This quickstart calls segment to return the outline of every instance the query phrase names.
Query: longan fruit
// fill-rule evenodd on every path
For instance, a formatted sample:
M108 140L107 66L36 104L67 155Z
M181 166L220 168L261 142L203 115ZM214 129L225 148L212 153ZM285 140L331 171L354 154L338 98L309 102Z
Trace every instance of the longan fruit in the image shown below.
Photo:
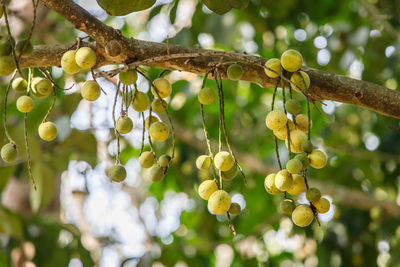
M281 64L284 69L290 72L294 72L300 69L302 65L303 61L302 55L297 51L292 49L288 49L290 50L286 50L281 56Z
M236 176L237 172L237 167L235 163L232 168L227 171L222 171L221 174L222 178L226 180L230 180L234 178Z
M152 94L156 97L166 98L167 97L171 94L172 90L172 87L170 83L167 79L163 78L158 78L153 81L153 85L157 88L158 94L157 93L153 87L151 89Z
M299 153L303 152L301 149L301 144L305 141L307 140L307 135L303 132L299 130L295 129L295 130L290 131L290 145L291 151L295 153ZM288 141L287 138L285 142L287 147L288 147Z
M285 125L285 126L277 130L273 130L273 133L277 138L281 140L285 140L287 137L287 125ZM289 119L288 118L289 129L291 130L295 129L295 126L293 122Z
M151 105L152 106L152 110L157 113L160 114L164 113L166 111L165 107L167 107L167 104L165 100L157 98L154 98Z
M150 121L148 116L147 118L146 116L145 123L145 129L148 130L151 124L152 125L154 123L159 121L159 119L157 117L153 116L150 117L151 118Z
M267 175L264 181L264 186L266 191L270 194L275 195L280 193L281 191L277 188L276 188L275 184L275 180L276 174L272 173L272 174Z
M279 207L281 212L288 215L291 215L296 207L296 206L293 200L286 198L288 199L284 199L280 202L280 206Z
M198 193L201 198L205 200L209 200L210 196L219 189L215 181L213 180L206 180L201 183L198 189Z
M57 129L56 125L52 122L42 122L39 126L38 131L40 138L45 141L51 141L55 139L57 135Z
M70 50L66 52L65 52L62 57L61 60L61 67L64 71L65 72L69 74L74 74L80 71L81 70L80 66L76 63L75 58L76 51L74 50Z
M314 216L312 209L307 205L298 205L294 210L292 214L292 219L293 223L300 227L305 227L309 225L310 225L313 220Z
M293 158L288 161L286 165L286 169L292 174L296 174L300 172L303 168L303 166L300 160Z
M214 102L216 95L214 91L210 88L206 88L208 87L201 89L199 93L198 94L198 99L200 103L204 105L208 105Z
M266 74L269 78L275 78L280 77L282 70L281 62L279 59L275 58L270 58L265 64L265 65L267 68L264 68L264 70ZM275 71L275 72L270 71L273 70ZM269 69L267 69L268 67ZM269 70L270 68L271 70ZM277 73L275 73L276 71Z
M227 171L232 168L235 162L233 157L229 152L225 151L220 151L215 155L214 160L215 167L219 170L223 171Z
M310 165L314 168L318 169L322 168L326 165L327 161L327 157L325 153L320 150L313 150L308 156L310 163Z
M12 46L10 42L5 40L6 41L0 41L0 56L9 56L11 54L12 50ZM0 10L2 11L1 7Z
M309 140L305 140L307 141L303 141L301 145L301 149L305 152L307 153L311 153L313 150L313 146L311 141Z
M229 210L228 210L231 215L239 215L241 212L241 206L237 203L231 203Z
M27 88L28 83L27 82L24 78L20 77L17 77L17 78L13 80L12 85L13 90L14 90L19 93L25 92Z
M116 123L116 128L119 133L125 134L129 133L132 129L133 127L133 123L131 119L127 116L126 115L119 117Z
M81 89L81 95L85 100L90 101L94 101L98 99L101 93L101 89L97 82L93 80L89 80L91 81L86 81L83 85Z
M32 80L32 87L31 85L33 95L38 98L40 98L48 96L51 92L53 88L53 86L51 82L47 79L40 77L34 77Z
M300 72L293 73L290 79L290 81L294 83L294 84L291 83L290 85L293 90L300 92L306 92L310 85L310 79L307 73L302 71L298 71Z
M306 193L306 197L308 201L312 203L318 201L321 197L321 193L319 189L315 188L309 188Z
M135 83L136 83L137 79L137 72L134 70L127 70L119 73L119 78L120 82L126 85L131 85Z
M139 157L139 164L140 164L142 168L150 168L154 163L154 156L153 152L149 151L144 151Z
M296 116L295 119L297 129L298 129L304 132L308 132L308 116L304 114L300 114ZM312 128L312 119L311 122L310 128Z
M18 155L17 145L16 147L16 145L12 143L7 143L9 144L5 144L1 149L1 158L7 163L11 163L15 161Z
M294 99L289 99L285 104L285 108L287 111L288 112L294 115L297 115L301 110L301 106L300 102Z
M302 163L303 169L301 170L304 170L309 166L310 162L308 157L307 154L303 153L297 155L293 158L300 160Z
M208 209L209 209L211 213L219 215L228 212L229 209L231 205L231 200L229 195L226 191L222 190L218 190L211 194L211 195L208 200Z
M22 113L26 113L30 112L33 108L34 106L34 102L32 98L28 96L24 95L22 96L21 96L17 99L16 104L17 109Z
M96 52L92 49L89 47L82 47L78 49L75 54L75 60L78 66L79 66L83 69L90 69L95 66L96 62Z
M300 193L304 191L305 187L306 187L304 177L300 175L296 174L292 174L293 182L292 186L286 191L290 194L294 196L296 196L300 194Z
M196 160L196 167L201 170L206 170L210 167L211 163L211 157L208 155L200 155Z
M139 91L137 91L132 102L132 105L133 109L139 112L142 112L146 110L150 107L150 100L147 94L143 92Z
M318 213L324 214L325 213L329 211L330 207L330 203L328 199L324 198L320 198L320 199L314 202L313 203L314 207L317 209Z
M163 168L160 167L155 165L156 166L152 166L148 171L148 177L151 181L155 182L159 182L163 180L164 176L164 172Z
M266 117L266 125L269 129L274 130L278 130L286 126L287 120L288 120L286 115L283 111L279 110L271 110Z
M23 57L31 55L33 51L33 46L31 42L27 40L21 40L17 42L15 48L17 54L20 55L22 51L22 57L23 55ZM23 51L21 50L25 50Z
M105 49L106 54L111 57L118 57L116 56L120 55L122 48L120 42L116 40L111 40L106 44Z
M127 175L127 173L125 167L121 165L115 165L111 167L108 172L108 175L111 180L115 182L121 182L125 180Z
M275 187L281 191L285 191L289 189L292 185L293 184L293 180L292 176L287 169L283 169L276 174L275 179Z
M164 154L165 155L161 155L158 160L158 165L163 168L165 168L169 166L171 159L172 158L168 155Z
M230 80L240 80L242 78L243 74L243 70L241 65L237 64L233 64L229 66L227 70L227 75Z
M14 59L10 56L1 56L0 59L0 76L7 76L11 74L16 69L16 65Z
M169 134L169 130L166 124L162 122L156 122L150 125L149 132L150 136L156 141L161 142L165 141L168 138Z

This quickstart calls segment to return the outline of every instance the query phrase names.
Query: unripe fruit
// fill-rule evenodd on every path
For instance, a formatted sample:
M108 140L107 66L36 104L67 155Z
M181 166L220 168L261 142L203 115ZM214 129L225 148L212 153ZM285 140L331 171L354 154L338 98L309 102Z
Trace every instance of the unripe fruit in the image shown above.
M241 66L242 65L237 64L233 64L229 66L227 70L227 75L229 79L234 80L239 80L241 79L243 74L243 70Z
M83 85L81 89L81 96L86 100L90 101L94 101L98 99L101 93L101 89L100 87L96 81L90 80L91 81L86 81Z
M10 55L12 51L12 47L10 42L6 41L0 41L0 56L8 56Z
M300 114L296 116L295 119L297 129L298 129L304 132L308 132L308 116L304 114ZM311 122L310 129L312 126L312 120Z
M136 83L137 79L137 72L134 70L126 70L128 71L123 71L119 73L119 78L120 82L126 85L131 85L135 83Z
M159 121L159 119L157 117L153 116L150 117L150 118L151 118L149 122L149 118L148 116L147 118L146 116L145 123L145 129L148 130L151 124L152 125L154 123Z
M264 181L264 185L265 189L268 193L273 195L281 193L280 192L280 191L275 185L275 180L276 174L272 174L274 173L267 175Z
M222 190L217 190L209 197L208 204L208 209L214 214L222 214L226 213L229 209L231 204L231 200L229 195L226 191Z
M298 114L301 110L301 105L299 101L293 99L289 99L285 104L285 108L287 111L288 112L294 115Z
M293 182L292 186L286 191L290 194L294 196L296 196L300 194L300 193L304 191L306 184L305 186L305 181L303 177L301 175L295 174L293 176L292 174Z
M330 207L330 203L328 199L324 198L321 198L317 201L313 202L314 207L316 208L319 213L323 214L329 211Z
M288 49L290 50L286 50L281 56L281 64L284 69L290 72L294 72L300 69L302 65L303 61L302 55L297 51L292 49Z
M305 141L307 140L307 135L303 132L299 130L295 129L295 130L290 131L290 147L292 152L296 153L300 153L302 152L301 148L301 144ZM288 146L288 143L286 138L286 146Z
M274 130L273 133L277 138L281 140L285 140L287 137L287 125L285 125L285 126L277 130ZM291 130L295 129L295 126L293 122L289 119L288 118L289 125L289 129Z
M265 64L265 65L267 68L264 68L266 75L271 78L275 78L280 77L282 70L281 62L279 59L275 58L270 58ZM275 72L270 71L272 70L275 71ZM278 73L275 73L276 71ZM267 69L268 67L269 69ZM269 70L270 68L271 70Z
M232 168L227 171L222 171L221 174L222 178L226 180L230 180L234 178L236 176L237 172L237 167L235 163Z
M152 86L152 89L151 87L152 94L156 97L166 98L167 97L171 94L172 90L172 87L168 80L167 80L164 78L158 78L153 81L153 85L157 88L158 94L157 93Z
M18 41L15 47L16 53L19 55L22 51L22 56L28 56L32 54L33 50L33 46L31 42L27 40L21 40L19 41Z
M300 160L296 159L292 159L288 161L286 165L286 169L292 174L296 174L300 172L302 170L303 166Z
M152 109L153 111L159 114L161 114L165 112L167 110L163 107L167 107L167 104L165 100L157 98L154 98L152 104L151 103Z
M266 118L266 125L269 129L274 130L278 130L284 127L286 127L285 126L287 122L287 117L285 113L283 111L279 110L271 110L273 111L269 112Z
M132 102L132 105L133 109L139 112L142 112L146 110L150 107L150 100L147 94L143 92L139 91L137 91Z
M7 143L9 144L5 144L1 149L1 158L7 163L11 163L15 161L18 155L18 153L16 145L12 143Z
M232 155L229 152L225 151L221 151L217 153L214 158L214 163L216 168L222 171L227 171L233 167L234 163L234 159Z
M105 47L105 51L107 55L111 57L115 57L119 55L120 55L122 49L120 44L119 41L115 40L110 40Z
M218 190L218 187L215 181L213 180L207 180L203 182L202 182L199 187L198 189L198 193L201 198L205 200L208 200L212 194Z
M308 154L302 153L297 155L293 158L300 160L302 163L303 169L301 170L305 170L309 165L309 159L307 155Z
M127 175L127 173L125 167L121 165L115 165L111 167L108 172L108 176L112 181L116 182L120 182L124 181Z
M214 102L216 95L214 91L210 88L202 88L198 94L198 99L200 103L204 105L208 105Z
M75 58L77 65L83 69L90 69L95 66L96 62L96 54L94 50L93 50L89 47L81 47L76 51Z
M162 122L156 122L150 125L149 132L150 136L156 141L161 142L165 141L168 138L169 134L169 130L167 126L167 125Z
M57 135L57 129L56 125L52 122L42 122L39 126L38 131L40 138L44 140L45 141L51 141L55 139Z
M237 203L231 203L229 210L228 210L231 215L239 215L241 211L241 206Z
M74 74L80 71L81 68L78 65L75 60L75 56L76 52L75 50L70 50L66 52L65 52L62 57L61 60L61 66L64 71L65 72L69 74Z
M32 87L31 85L33 95L36 97L40 98L48 96L51 92L53 88L52 83L47 79L40 77L34 77L32 81Z
M292 219L293 223L300 227L305 227L309 225L310 225L313 220L314 216L312 209L309 206L305 205L300 205L296 207L292 214Z
M290 79L290 81L294 83L294 84L291 83L290 85L293 90L300 92L306 92L310 85L310 79L307 73L306 73L302 71L298 71L300 72L293 73Z
M306 193L306 197L308 201L313 203L314 202L318 201L321 197L321 194L319 189L315 188L309 188Z
M144 151L139 157L139 164L140 164L142 168L150 168L154 163L154 154L150 151Z
M14 79L12 83L12 88L17 92L22 93L20 92L25 92L27 88L27 82L24 78L20 77Z
M171 160L171 157L169 155L163 154L165 155L160 156L158 160L158 165L163 168L164 168L168 167Z
M375 206L370 209L370 216L372 220L376 220L380 219L383 213L383 212L382 208L378 206Z
M210 156L206 155L200 155L196 160L196 167L201 170L201 169L206 170L210 167L211 161L211 160Z
M296 207L296 206L293 200L291 199L283 199L280 203L280 211L285 214L290 215L291 215L293 211Z
M0 76L7 76L11 74L16 68L16 65L14 59L10 56L1 56L0 59Z
M158 166L152 166L148 171L148 177L151 181L156 182L160 182L164 177L164 172L163 168L162 168Z
M121 117L120 116L116 123L116 128L119 133L125 134L129 133L132 129L133 127L133 123L131 119L127 116L125 115Z
M305 141L303 141L301 145L301 149L305 152L307 153L311 153L313 150L313 146L311 141L307 140Z
M310 161L310 165L314 168L318 169L322 168L326 165L327 161L327 157L325 153L319 150L313 150L308 156L308 157Z
M275 187L281 191L285 191L289 189L292 185L293 184L293 180L292 176L289 172L289 171L285 169L278 172L275 177Z
M34 106L34 102L31 97L27 96L24 95L19 97L16 102L17 109L22 113L26 113L30 112L33 108Z

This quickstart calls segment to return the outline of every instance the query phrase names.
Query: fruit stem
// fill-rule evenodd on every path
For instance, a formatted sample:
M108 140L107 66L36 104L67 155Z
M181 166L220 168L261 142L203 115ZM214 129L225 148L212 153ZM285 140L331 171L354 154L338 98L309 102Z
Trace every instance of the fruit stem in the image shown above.
M287 131L288 147L288 155L289 161L292 157L291 148L290 130L289 125L289 120L287 120L286 127L287 127ZM285 85L283 78L281 79L282 83L282 89L283 103L283 107L285 115L287 115L287 111L285 107L286 102L286 98ZM281 75L283 76L285 73L285 71L283 71Z
M114 130L117 142L117 149L116 160L116 164L119 164L120 162L120 142L119 138L120 136L118 131L116 128L115 110L118 96L119 90L119 88L121 84L120 81L117 86L115 95L114 100L112 112L112 117L114 126Z
M6 90L5 92L4 101L3 121L3 123L5 134L10 143L15 144L8 131L7 126L7 107L8 97L11 85L15 77L17 72L15 70L10 80Z

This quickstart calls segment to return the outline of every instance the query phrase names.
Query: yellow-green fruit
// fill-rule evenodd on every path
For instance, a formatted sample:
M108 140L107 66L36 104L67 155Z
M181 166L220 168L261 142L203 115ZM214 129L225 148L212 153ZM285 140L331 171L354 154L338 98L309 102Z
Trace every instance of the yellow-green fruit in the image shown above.
M290 147L291 151L295 153L299 153L303 152L301 149L301 144L305 141L307 140L307 135L303 132L300 130L295 129L295 130L290 131ZM288 143L286 138L286 146L288 146Z
M150 100L147 94L143 92L139 91L137 91L134 97L132 104L133 109L139 112L142 112L146 110L150 107Z
M46 141L51 141L55 139L57 135L57 129L56 125L52 122L42 122L39 126L38 131L40 138Z
M291 215L293 211L296 207L294 201L291 199L283 199L280 203L280 211L285 214L290 215Z
M154 163L154 154L150 151L144 151L139 157L139 164L140 164L142 168L150 168Z
M95 51L88 47L81 47L76 51L75 58L77 65L83 69L90 69L95 66L96 62L96 55Z
M159 119L157 117L153 116L150 117L150 118L151 118L149 122L149 118L148 116L147 118L146 116L145 123L145 129L148 130L151 124L152 125L154 123L159 121Z
M302 163L303 169L301 170L305 170L309 165L309 159L307 154L303 153L296 155L295 158L296 159L300 160Z
M133 123L131 119L127 116L123 115L125 116L119 117L119 118L116 123L116 128L119 133L125 134L129 133L132 129L133 127Z
M32 54L33 50L33 46L31 42L27 40L21 40L17 42L15 48L17 54L20 55L22 52L22 56L28 56Z
M169 166L171 159L172 158L168 155L164 154L165 155L161 155L158 160L158 165L163 168L165 168Z
M286 169L292 174L296 174L300 172L303 168L303 166L300 160L296 159L290 159L287 163L286 165Z
M152 86L152 89L151 87L152 94L156 97L166 98L167 97L171 94L172 90L172 87L169 81L164 78L157 78L157 79L153 81L153 85L157 88L158 94L157 93Z
M305 182L304 178L301 175L295 174L293 176L292 174L293 182L292 186L286 191L290 194L294 196L296 196L300 194L300 193L304 191L305 187Z
M11 74L16 68L16 65L14 59L10 56L1 56L0 59L0 76L7 76Z
M162 122L156 122L150 125L149 132L150 136L156 141L161 142L165 141L168 138L169 134L169 130L167 126L167 125Z
M216 168L222 171L227 171L233 167L234 163L234 159L232 155L229 152L225 151L221 151L217 153L214 158L214 163Z
M80 71L81 68L78 65L75 60L75 56L76 52L75 50L68 50L70 51L65 52L62 57L61 60L61 66L64 71L69 74L74 74Z
M239 215L241 211L241 206L237 203L231 203L231 205L229 209L229 213L232 215Z
M25 96L21 96L17 99L16 104L18 110L23 113L27 113L31 111L32 110L34 106L34 102L31 97L27 96L23 95Z
M286 127L285 126L287 122L287 117L285 113L283 111L279 110L274 110L270 112L269 112L267 116L266 117L266 125L269 129L274 130L278 130L284 127Z
M294 72L300 69L302 65L303 61L302 55L297 51L292 49L288 49L290 50L286 50L281 56L281 64L284 69L290 72Z
M14 79L12 83L12 88L17 92L22 93L20 92L25 92L27 88L27 81L23 78L19 77L15 79Z
M230 180L234 178L236 176L237 172L237 166L234 164L232 168L227 171L222 171L221 174L222 178L226 180Z
M242 65L237 64L233 64L229 66L227 70L227 75L229 79L234 80L240 80L242 78L243 74L243 70L241 66Z
M208 208L210 212L217 215L226 213L229 209L231 204L231 200L229 195L226 191L222 190L218 190L211 194L211 195L208 200Z
M311 153L313 149L313 147L312 142L309 140L305 140L307 141L303 141L301 145L301 149L305 152L307 153Z
M300 102L294 99L289 99L285 104L285 108L287 111L288 112L294 115L298 114L301 110L301 106Z
M275 177L275 187L281 191L285 191L289 189L292 185L293 184L293 180L292 176L289 172L289 171L285 169L278 172Z
M8 41L0 41L0 56L8 56L10 55L12 51L12 47L10 42ZM0 10L2 11L1 8Z
M53 88L52 83L47 79L40 77L34 77L32 81L32 89L33 95L39 98L48 96L51 92Z
M164 177L164 172L163 168L162 168L158 166L152 166L148 171L148 177L151 181L156 182L160 182Z
M296 91L301 92L306 92L310 85L310 79L307 73L306 73L302 71L298 71L300 72L293 73L290 80L295 84L292 84L291 82L291 88Z
M310 161L310 165L314 168L318 169L322 168L326 165L327 161L327 157L325 153L319 150L313 150L308 156L308 157Z
M304 114L300 114L296 116L295 120L297 129L298 129L304 132L308 132L308 116ZM312 119L311 122L310 129L312 126Z
M314 202L318 201L321 197L321 194L319 189L315 188L309 188L306 193L306 197L308 201L313 203Z
M211 157L207 155L200 155L196 160L196 167L201 170L201 169L205 170L209 168L211 163Z
M273 130L273 133L277 138L281 140L285 140L287 137L287 125L285 125L285 126L277 130ZM289 119L288 118L289 129L291 130L295 129L295 126L293 122Z
M167 110L163 107L167 107L167 104L165 100L157 98L154 98L151 105L152 106L152 110L157 113L160 114L164 113Z
M375 206L370 209L370 215L371 219L376 220L380 219L383 213L383 211L381 207L379 206Z
M267 175L264 181L264 186L266 191L271 194L273 195L281 193L280 192L280 191L275 185L275 180L276 174L272 173L272 174Z
M270 58L265 64L265 65L267 68L264 68L266 75L271 78L275 78L280 77L282 70L281 62L279 59L275 58ZM270 71L272 70L275 71L275 72ZM278 73L275 73L276 71ZM267 69L268 67L269 69ZM269 70L270 68L271 70Z
M9 144L5 144L1 149L1 157L3 160L4 161L8 163L11 163L15 161L18 155L18 153L16 145L11 143L7 143Z
M300 205L296 207L292 214L292 219L293 223L300 227L305 227L309 225L310 225L313 220L314 216L312 209L309 206L305 205Z
M214 91L210 88L202 88L198 94L198 99L200 103L204 105L208 105L214 102L216 95Z
M81 96L86 100L90 101L94 101L98 99L100 95L101 91L100 87L96 81L90 80L91 81L86 81L83 85L81 89Z
M314 207L316 208L319 213L323 214L329 211L330 207L330 203L328 199L324 198L321 198L317 201L313 202Z
M121 165L115 165L111 167L108 172L108 175L111 180L115 182L120 182L124 181L127 175L127 173L125 167Z
M205 200L209 200L210 196L219 189L215 181L213 180L207 180L203 182L202 182L199 187L198 189L198 193L201 198Z
M131 85L135 83L136 83L137 79L137 72L134 70L126 70L128 71L123 71L119 73L119 78L120 82L126 85Z

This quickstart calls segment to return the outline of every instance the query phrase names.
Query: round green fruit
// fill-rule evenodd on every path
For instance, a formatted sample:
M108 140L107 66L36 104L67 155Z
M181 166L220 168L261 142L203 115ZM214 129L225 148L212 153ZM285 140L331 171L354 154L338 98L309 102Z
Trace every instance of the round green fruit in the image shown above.
M161 142L165 141L168 138L169 134L169 130L166 124L162 122L156 122L150 125L149 132L150 136L156 141Z
M309 163L309 159L307 155L308 154L302 153L297 155L293 158L297 159L302 162L303 169L301 170L305 170L308 167L310 162Z
M266 125L269 129L273 130L277 130L281 129L286 126L287 120L288 120L286 115L283 111L279 110L271 110L266 117Z
M27 87L28 83L27 82L24 78L20 77L18 77L13 80L12 85L13 90L20 93L25 92L26 92Z
M302 71L298 71L300 72L293 73L290 79L294 84L291 83L291 88L296 91L301 92L306 92L310 85L310 79L307 73L306 73Z
M115 165L111 167L108 172L108 175L111 180L115 182L121 182L125 180L127 175L127 173L125 167L121 165Z
M32 87L31 85L33 95L36 97L40 98L48 96L51 92L53 88L53 86L51 82L47 79L40 77L34 77L32 81Z
M229 79L234 80L240 80L242 78L243 74L243 70L241 65L237 64L233 64L229 66L227 70L227 75Z
M214 91L210 88L204 88L202 89L201 89L198 95L198 99L200 103L204 105L208 105L214 102L216 95Z
M196 160L196 167L201 170L206 170L210 167L211 163L211 157L207 155L200 155Z
M293 182L292 186L286 191L290 194L294 196L296 196L303 192L306 186L305 183L304 177L300 175L296 174L292 174Z
M293 223L300 227L306 227L306 226L310 225L313 220L314 216L312 209L309 206L305 205L298 205L294 210L292 214L292 219Z
M22 113L26 113L30 112L33 108L34 106L34 102L32 98L24 95L19 97L16 102L16 106L19 112L20 111Z
M154 98L151 105L153 111L159 114L161 114L165 112L166 110L167 104L165 100L157 98Z
M15 161L18 155L17 147L16 145L12 143L7 143L9 144L5 144L1 149L1 158L7 163L11 163Z
M90 69L95 66L96 62L96 52L92 49L89 47L81 47L76 51L75 58L76 63L80 68L85 69Z
M213 180L207 180L203 182L202 182L199 187L198 189L198 193L201 198L205 200L209 200L210 196L219 189L215 181Z
M139 157L139 164L140 164L142 168L150 168L154 163L154 156L153 152L149 151L144 151Z
M80 66L76 63L75 58L76 51L74 50L70 50L66 52L65 52L62 57L61 60L61 67L64 71L65 72L69 74L74 74L80 71L81 70Z
M56 125L52 122L42 122L39 126L38 131L40 138L45 141L51 141L55 139L57 135L57 129Z
M309 188L306 193L306 197L308 201L312 203L317 201L321 198L321 194L319 189L315 188Z
M226 171L230 170L233 166L235 162L233 157L229 152L225 151L220 151L215 155L214 160L215 167L221 171Z
M168 155L164 154L165 155L161 155L158 160L158 165L163 168L165 168L169 166L171 159L172 158Z
M150 107L150 100L147 94L143 92L139 91L137 91L132 102L132 105L133 109L139 112L142 112L146 110Z
M284 52L281 57L281 64L284 69L290 72L294 72L300 69L302 65L303 61L302 55L297 51L292 49L289 49Z
M151 124L152 125L154 123L159 121L159 119L157 117L153 116L152 115L149 123L149 117L146 117L145 122L145 129L148 130Z
M286 169L292 174L296 174L300 172L303 168L303 166L300 160L294 158L294 159L289 160L286 165Z
M282 70L281 62L279 59L275 58L271 58L265 63L265 67L268 67L264 69L266 74L269 78L275 78L280 77Z
M293 180L292 176L287 169L283 169L276 174L275 179L275 187L281 191L285 191L289 189L292 185L293 184Z
M164 172L163 168L162 168L158 166L152 166L148 171L148 177L151 181L155 182L159 182L163 180L164 176Z
M285 109L290 113L294 115L298 114L301 110L301 106L300 102L294 99L289 99L285 104Z
M11 74L16 68L16 65L14 59L10 56L1 56L0 59L0 76L7 76Z
M327 157L325 153L319 150L313 150L308 156L310 163L310 165L314 168L318 169L322 168L326 165L327 161Z
M157 92L155 91L153 87L151 89L152 93L154 96L155 97L164 98L168 97L171 93L172 91L172 87L170 83L167 79L163 78L158 78L153 81L153 85L157 88ZM158 92L158 94L156 93Z
M126 70L128 71L123 71L119 73L119 78L120 82L126 85L131 85L135 83L136 83L137 79L137 72L134 70Z
M231 200L229 195L226 191L222 190L218 190L211 194L211 195L208 200L208 209L209 209L211 213L219 215L228 212L229 209L231 205Z
M272 173L272 174L267 175L264 181L264 186L266 191L270 194L275 195L280 193L280 191L275 185L275 180L276 174Z
M239 215L241 211L241 206L237 203L231 203L231 205L229 209L230 210L228 210L231 215Z
M132 121L128 116L124 115L119 118L116 123L116 128L119 133L125 134L129 133L132 129L133 127L133 123Z
M83 85L81 89L81 95L85 100L90 101L94 101L98 99L101 93L101 89L97 82L93 80L89 80L91 81L86 81Z
M324 198L321 198L317 201L313 202L314 207L317 209L318 213L324 214L325 213L329 211L330 207L330 203L328 199Z
M283 199L280 203L280 211L285 214L290 215L291 215L296 207L296 206L293 200L291 199Z
M16 45L15 50L18 55L22 53L22 56L28 56L32 54L33 50L33 46L31 42L27 40L21 40L16 43Z
M6 41L0 41L0 56L9 56L11 54L12 50L12 46L10 42Z
M222 178L226 180L230 180L234 178L236 176L237 172L237 167L235 163L232 168L227 171L222 171L221 174Z
M301 149L305 152L307 153L311 153L313 150L313 146L311 141L309 140L305 140L307 141L303 141L301 145Z

